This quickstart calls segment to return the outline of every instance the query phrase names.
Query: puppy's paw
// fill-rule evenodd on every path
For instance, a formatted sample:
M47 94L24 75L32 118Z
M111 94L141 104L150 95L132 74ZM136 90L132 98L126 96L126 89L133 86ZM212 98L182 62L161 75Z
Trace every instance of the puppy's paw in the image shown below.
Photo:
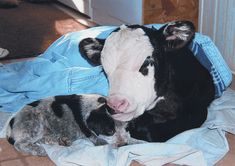
M64 146L71 146L72 145L72 141L67 137L63 136L64 137L60 137L58 140L59 145Z

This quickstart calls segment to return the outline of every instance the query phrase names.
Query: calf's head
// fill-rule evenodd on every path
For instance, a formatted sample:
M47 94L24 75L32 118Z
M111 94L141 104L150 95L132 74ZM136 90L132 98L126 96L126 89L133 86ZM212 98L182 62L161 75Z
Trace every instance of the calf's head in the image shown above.
M164 54L176 51L185 47L192 39L194 35L195 29L192 23L187 21L177 21L168 23L158 30L154 28L148 28L140 25L122 26L113 31L108 37L107 39L103 40L95 38L87 38L82 40L79 45L80 53L94 65L102 64L103 67L109 81L110 87L107 103L113 111L113 118L122 121L128 121L142 114L146 110L153 108L159 99L157 84L160 84L158 77L164 72Z

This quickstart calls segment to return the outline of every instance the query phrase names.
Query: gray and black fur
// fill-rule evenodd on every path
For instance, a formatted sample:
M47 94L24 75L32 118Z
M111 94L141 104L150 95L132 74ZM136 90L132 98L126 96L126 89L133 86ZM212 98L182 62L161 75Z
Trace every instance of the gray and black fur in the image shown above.
M106 135L110 135L115 133L115 127L114 120L112 119L104 108L105 100L106 99L99 95L71 95L67 96L58 96L49 98L34 102L26 106L20 111L10 120L9 125L7 131L7 138L10 143L19 151L27 153L34 155L45 156L46 154L42 144L55 144L59 145L68 146L72 144L72 142L79 138L88 138L96 145L100 145L108 143L104 140L99 138L95 133ZM98 121L95 125L89 119L94 119L97 117L103 119L100 124ZM97 127L93 130L89 130L87 123L88 119L89 125Z
M125 131L128 124L116 121L110 116L112 110L109 109L106 104L106 99L102 96L94 94L88 95L79 95L57 96L37 101L27 105L10 120L7 131L7 138L9 143L13 144L18 151L40 156L45 156L46 152L42 145L43 144L50 144L66 146L70 146L72 142L80 138L87 138L96 145L112 144L115 147L130 144L142 143L145 141L141 141L131 138L129 132Z

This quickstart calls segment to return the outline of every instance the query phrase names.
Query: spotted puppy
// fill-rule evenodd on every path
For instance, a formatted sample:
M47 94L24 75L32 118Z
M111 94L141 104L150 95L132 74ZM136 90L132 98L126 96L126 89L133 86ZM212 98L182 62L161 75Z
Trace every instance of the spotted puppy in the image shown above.
M7 140L19 151L34 155L45 156L46 152L42 145L43 144L53 144L67 146L71 145L73 141L79 138L88 138L96 145L106 144L106 141L98 137L96 133L108 136L114 135L115 131L115 123L104 107L106 100L102 96L93 94L94 95L79 95L57 96L37 101L27 105L10 120L7 131ZM87 124L97 126L92 131ZM101 119L103 120L93 122L94 119Z

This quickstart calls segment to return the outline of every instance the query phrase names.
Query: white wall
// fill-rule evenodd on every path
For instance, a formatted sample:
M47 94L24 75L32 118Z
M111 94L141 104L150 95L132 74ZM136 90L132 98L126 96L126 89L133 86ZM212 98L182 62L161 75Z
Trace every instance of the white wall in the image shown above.
M92 14L91 16L92 20L99 24L104 25L112 25L131 24L141 24L142 22L142 0L90 0L91 4L91 8Z
M199 15L199 31L202 33L207 35L211 37L211 38L215 43L218 47L221 53L228 64L233 73L235 74L235 0L200 0Z
M64 4L76 10L80 11L80 12L85 14L89 16L90 16L90 7L89 9L90 5L90 0L57 0Z

